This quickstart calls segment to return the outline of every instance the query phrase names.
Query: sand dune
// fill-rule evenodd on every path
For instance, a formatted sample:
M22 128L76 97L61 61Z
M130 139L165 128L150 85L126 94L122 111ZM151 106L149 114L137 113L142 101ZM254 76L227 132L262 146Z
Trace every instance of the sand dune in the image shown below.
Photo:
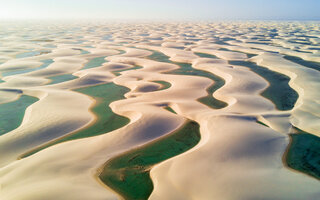
M265 53L251 59L256 62L260 65L270 68L272 70L288 75L291 79L291 86L298 92L300 96L292 113L292 124L297 127L308 132L315 134L319 136L320 132L319 105L318 98L319 100L319 94L313 92L319 87L320 75L319 71L301 66L291 62L284 59L280 56L271 54L265 54Z
M19 30L13 34L0 36L1 47L0 68L0 105L6 106L25 95L38 98L25 111L20 126L0 136L0 199L11 200L30 200L57 199L80 200L121 199L123 194L113 191L98 178L107 162L118 156L126 154L174 134L191 119L200 125L201 138L198 144L190 150L148 168L154 188L149 199L221 199L226 200L249 199L301 199L312 200L320 198L319 180L304 171L292 170L286 163L286 153L290 140L289 135L298 129L320 137L319 93L319 52L320 34L317 23L276 23L272 22L176 23L150 23L136 24L111 23L87 24L66 22L57 24L46 30L47 25L19 24L20 28L24 27L31 39L24 39ZM289 85L299 96L290 109L278 110L275 102L262 94L272 84L245 64L247 61L289 78ZM60 142L38 149L38 147L85 130L95 125L99 116L94 109L113 118L117 115L127 118L129 122L109 131L110 121L105 122L98 134ZM101 91L106 97L118 99L107 104L98 94L94 96L80 90L95 91L98 85L109 85L111 90ZM200 99L205 97L225 104L217 109ZM219 84L219 88L209 89ZM115 88L125 88L118 92ZM211 79L213 75L220 79ZM280 99L285 103L289 99Z

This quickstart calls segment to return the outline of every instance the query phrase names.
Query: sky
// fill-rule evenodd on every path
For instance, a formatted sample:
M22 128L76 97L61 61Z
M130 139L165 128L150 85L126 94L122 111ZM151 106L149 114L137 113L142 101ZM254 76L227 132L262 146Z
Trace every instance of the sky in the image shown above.
M156 0L64 0L0 0L0 19L94 19L103 19L154 20L320 20L320 0Z

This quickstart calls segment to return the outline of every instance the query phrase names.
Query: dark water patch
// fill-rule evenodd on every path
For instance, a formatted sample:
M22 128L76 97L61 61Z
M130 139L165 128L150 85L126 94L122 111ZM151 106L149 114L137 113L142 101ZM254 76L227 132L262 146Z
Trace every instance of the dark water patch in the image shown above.
M81 56L82 55L89 54L90 52L82 49L80 48L73 48L71 49L80 51Z
M14 89L6 88L2 89L1 87L0 91L11 92L19 94L22 94L23 92L23 91L19 89Z
M257 123L266 127L270 127L264 123L260 121L256 121Z
M185 38L185 40L196 42L201 40L202 39L194 38Z
M165 107L165 111L166 110L172 113L177 114L172 108L168 106L169 107Z
M303 131L299 129L295 128L297 133L295 134L290 134L291 142L288 148L289 148L285 158L285 160L288 166L289 167L303 173L311 176L319 180L320 180L320 139L319 137Z
M307 53L310 54L310 52L308 51L301 50L297 48L295 48L294 51L303 53Z
M249 48L253 49L266 52L275 54L279 54L279 52L278 51L274 51L266 50L262 48L257 47L259 48L251 47ZM275 47L281 47L283 46L273 44L272 46Z
M68 141L73 140L95 136L110 132L124 126L129 123L129 119L125 117L120 116L112 112L111 107L110 109L109 104L113 102L124 98L125 93L129 92L129 89L122 86L117 85L112 83L105 84L83 88L74 90L80 93L88 95L96 100L96 104L91 108L91 112L96 116L96 120L93 124L73 133L67 135L52 141L39 147L32 150L23 155L22 154L22 158L27 157L44 149L57 144Z
M135 90L139 92L144 92L144 93L157 91L159 88L157 85L146 85L145 86L141 86Z
M182 50L186 48L185 47L173 46L169 47L171 48L178 49Z
M89 54L91 52L81 49L80 52L81 50L81 55Z
M52 76L47 79L50 79L51 81L49 84L51 85L64 82L67 81L73 80L77 78L80 78L71 74L64 74L62 75Z
M208 78L214 81L214 84L210 86L207 90L209 94L205 97L198 99L200 102L205 104L215 109L219 109L223 108L227 106L227 103L224 102L214 98L212 95L215 91L224 85L225 83L224 79L220 78L220 77L205 71L200 70L192 68L193 67L189 64L185 63L180 63L172 62L169 58L169 57L159 52L153 52L153 54L147 57L150 59L162 62L164 62L176 64L180 66L180 68L169 72L167 72L167 74L186 75L196 76L200 76Z
M203 53L194 52L194 54L200 57L204 58L208 58L219 59L214 55Z
M16 55L16 58L22 58L31 57L35 56L40 55L40 52L38 51L29 51L31 52L27 52Z
M157 164L182 153L187 151L196 145L200 140L199 124L191 121L180 129L169 135L161 138L155 141L129 151L107 161L101 170L99 177L106 185L122 196L125 200L147 200L153 189L153 184L150 175L151 168Z
M189 45L193 45L195 43L193 42L183 42L185 43L183 44L188 46Z
M121 54L123 54L127 52L124 50L116 50L120 52L119 53L118 55Z
M254 63L246 61L229 61L229 64L234 65L242 66L246 66L269 82L270 85L261 93L262 96L268 99L273 102L278 110L291 110L294 106L298 98L298 93L289 86L290 77L289 79L289 77L279 73L275 72L264 67L259 66Z
M85 127L80 130L51 141L32 150L20 156L22 158L27 157L44 149L57 144L68 141L78 139L100 135L120 128L129 123L129 119L118 115L112 112L111 107L110 109L109 104L113 102L124 98L124 94L131 91L125 87L117 85L112 82L109 83L82 88L73 90L87 95L95 99L96 103L91 109L92 113L96 116L96 121L90 126ZM69 74L65 75L60 75L54 78L55 83L66 81L71 78L76 77L72 75ZM120 70L119 71L133 70L133 68L128 69ZM137 66L136 68L142 68Z
M227 37L225 38L221 38L219 39L226 42L227 41L234 41L236 39L234 38Z
M164 81L152 81L152 82L160 84L162 87L158 90L161 91L159 90L164 90L170 88L171 86L172 85L168 82Z
M288 60L303 66L320 71L320 63L309 61L304 60L298 57L285 55L284 58Z
M262 42L273 42L269 39L260 39L257 41Z
M113 74L117 76L121 75L121 72L125 71L129 71L143 68L140 66L134 66L134 67L127 69L120 70L112 71Z
M266 37L264 35L260 35L260 37L251 37L250 40L261 40L259 39Z
M226 45L230 45L222 40L218 40L213 42L215 43L213 44Z
M102 37L103 40L112 41L113 41L112 36L113 35L106 35Z
M315 36L303 35L298 36L297 37L310 38L319 38Z
M51 59L46 59L48 60L42 60L40 61L44 63L40 66L41 67L27 69L17 70L8 72L4 72L3 71L2 76L9 76L13 75L22 74L38 70L43 69L47 67L52 63L55 62Z
M9 53L16 52L16 50L4 50L0 51L1 52Z
M103 56L105 57L97 57L92 59L87 63L85 65L83 69L88 69L101 66L103 63L108 62L104 59L107 57Z
M232 50L224 48L222 48L218 49L224 51L235 52L245 54L246 54L248 58L251 58L257 55L258 54L252 54L239 51L235 50Z
M316 48L312 47L313 48L308 48L308 50L316 50L320 51L320 48Z
M279 36L279 34L277 33L270 33L267 35L273 39Z
M148 41L161 41L164 39L161 37L146 37L145 39Z
M36 40L30 40L30 41L38 43L36 42L54 42L54 40L46 39L34 39Z
M17 128L21 123L23 119L27 107L39 100L37 98L25 95L22 95L20 98L12 102L7 103L3 104L0 104L0 136Z
M51 53L51 51L40 51L40 54L38 55L42 55L46 54Z
M271 43L259 41L249 41L245 43L252 44L257 44L268 45Z
M310 42L304 41L292 40L288 40L288 42L296 44L307 45L312 45L312 43Z

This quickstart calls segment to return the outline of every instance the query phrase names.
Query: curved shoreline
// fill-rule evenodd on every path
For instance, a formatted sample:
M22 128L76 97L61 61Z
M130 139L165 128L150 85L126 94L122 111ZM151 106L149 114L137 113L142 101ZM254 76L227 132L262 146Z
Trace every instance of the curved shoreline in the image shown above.
M82 128L71 133L69 133L61 137L49 142L26 153L19 157L24 158L30 156L37 152L54 145L71 140L89 137L107 133L119 128L129 123L129 120L125 123L115 127L109 128L111 127L105 128L100 128L100 130L96 130L96 126L101 126L101 123L105 124L104 118L105 112L99 114L99 111L103 110L104 104L107 103L108 108L109 104L115 100L113 98L111 101L107 101L104 99L103 101L99 100L102 97L98 97L102 94L96 94L97 96L93 95L90 91L94 88L100 88L106 86L112 85L116 86L114 83L107 83L105 84L92 86L75 90L76 91L80 93L85 94L93 98L94 102L95 102L90 109L90 110L96 118L86 126ZM110 108L109 112L113 115L118 116L112 112ZM123 93L123 95L129 91L127 88ZM122 96L120 95L113 96L118 100L118 96ZM111 90L119 91L118 89L114 88ZM111 117L111 119L115 119L112 116ZM89 93L90 95L87 94Z
M273 102L278 110L285 111L287 111L293 109L295 104L296 103L298 98L298 94L295 90L290 87L288 83L289 83L290 79L289 77L283 74L272 71L267 68L258 66L253 63L244 61L229 61L229 64L234 65L244 66L247 67L268 81L269 85L264 91L262 91L261 95L266 98ZM268 75L268 73L271 74L272 72L272 75Z
M212 74L208 74L210 73L204 71L203 72L207 74L208 75L199 75L196 71L202 72L202 71L191 67L191 64L187 63L182 63L172 62L166 55L162 53L157 51L153 51L153 55L152 55L147 58L153 59L151 60L156 59L156 61L165 62L166 62L179 65L180 67L179 69L173 70L165 73L168 74L187 75L202 76L208 78L209 78L214 82L211 86L207 88L208 95L206 97L202 97L198 99L198 101L212 108L217 109L221 109L227 106L228 104L215 98L212 96L215 91L224 85L225 81L221 78L215 77L216 75ZM185 69L187 65L192 71L190 73L188 69ZM214 76L215 78L213 79Z
M31 96L25 95L22 94L17 100L9 102L10 103L0 104L0 119L1 118L7 119L8 121L6 122L2 120L0 123L0 136L5 134L11 131L20 126L23 120L23 118L27 108L31 105L39 100L40 99ZM9 109L15 108L15 112L13 113L10 111L4 112L4 109ZM10 115L17 115L17 117L14 117ZM5 125L1 125L2 123L6 123ZM1 108L2 107L7 107L5 108ZM9 115L10 116L12 117L10 119ZM23 108L19 108L19 106L21 107ZM25 104L27 105L22 105Z
M318 163L310 163L312 158L316 159L319 156L310 155L315 153L315 152L319 154L320 147L316 144L320 142L320 138L311 134L307 133L299 133L301 132L297 133L289 134L290 142L283 156L283 159L286 166L287 167L297 172L302 173L315 179L320 180L320 164ZM314 144L305 147L301 144L301 140L302 142L304 136L317 138L312 140L308 138L305 142L305 143L309 142L314 141ZM298 153L304 152L303 157ZM300 137L300 139L294 139L294 137ZM313 157L311 158L308 159L304 157L309 157ZM300 144L297 143L299 142Z
M107 161L103 166L101 172L97 175L103 182L118 193L121 194L123 198L127 200L140 199L148 199L153 189L153 185L149 173L153 166L165 160L187 151L198 143L200 139L200 134L191 130L192 134L187 137L183 133L191 129L190 121L179 128L179 129L145 145L130 150ZM188 138L189 136L196 137L192 139ZM199 132L199 124L197 128ZM182 147L178 146L179 143Z

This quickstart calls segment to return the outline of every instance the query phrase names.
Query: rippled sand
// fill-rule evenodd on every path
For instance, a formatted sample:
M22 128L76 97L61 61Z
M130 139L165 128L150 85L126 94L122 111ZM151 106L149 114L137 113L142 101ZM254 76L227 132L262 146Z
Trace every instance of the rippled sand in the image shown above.
M260 199L315 200L320 198L319 146L312 145L305 149L308 160L298 160L303 169L287 163L286 154L294 155L289 148L295 148L302 153L302 147L290 146L290 134L312 134L312 142L318 145L320 133L320 24L313 22L296 23L290 22L187 23L105 23L1 22L0 40L0 120L13 125L0 127L0 200L55 200L59 199L78 200L98 200L126 198L137 188L145 193L137 178L125 188L126 194L99 178L107 173L120 174L117 184L125 183L131 178L124 173L125 168L106 169L112 161L128 156L128 162L134 160L133 170L142 169L150 183L144 199L174 200L203 199L239 200ZM171 136L182 131L188 121L193 121L200 125L200 139L191 142L181 138L174 138L175 143L166 146ZM158 160L149 155L160 157L161 149L155 154L150 154L154 146L165 146L166 157ZM182 144L187 146L173 155L169 151ZM148 155L152 162L143 165L143 155ZM304 168L310 160L311 166Z

